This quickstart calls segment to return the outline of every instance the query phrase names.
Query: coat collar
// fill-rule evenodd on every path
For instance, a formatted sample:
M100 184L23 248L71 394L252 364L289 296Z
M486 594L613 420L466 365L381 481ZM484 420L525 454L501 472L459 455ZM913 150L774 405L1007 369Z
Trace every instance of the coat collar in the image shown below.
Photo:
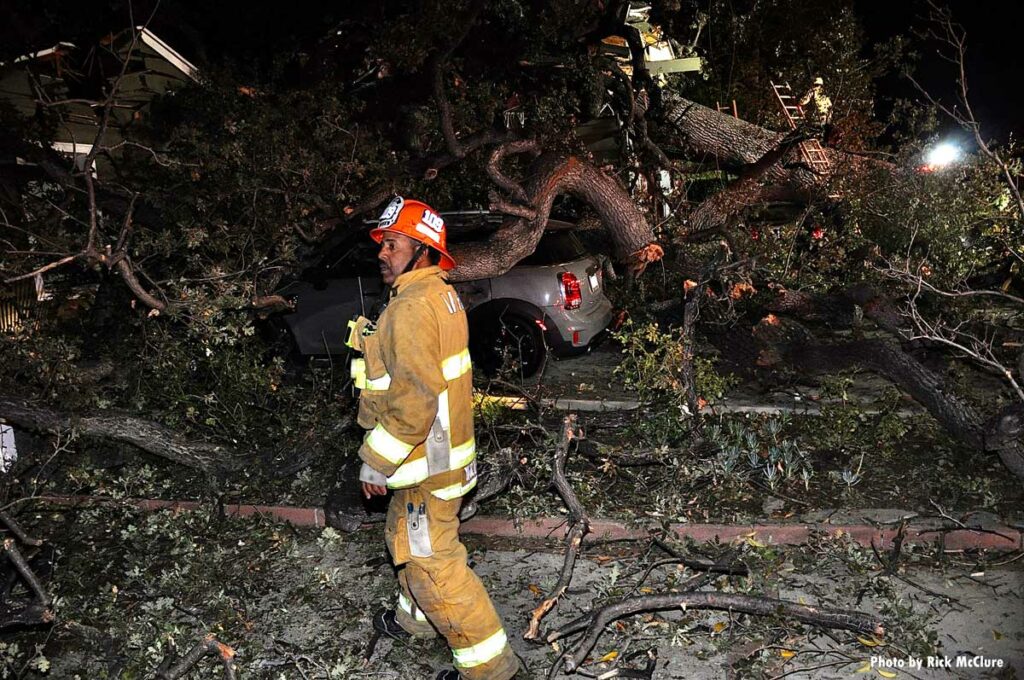
M395 294L400 293L402 289L411 284L435 276L440 277L443 281L446 278L444 273L439 266L433 265L426 267L412 270L397 277L392 286Z

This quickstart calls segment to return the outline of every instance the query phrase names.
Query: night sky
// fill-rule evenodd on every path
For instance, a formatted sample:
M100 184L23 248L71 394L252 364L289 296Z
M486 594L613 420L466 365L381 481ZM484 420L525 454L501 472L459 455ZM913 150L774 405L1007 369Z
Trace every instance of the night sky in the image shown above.
M226 0L218 6L191 0L179 0L162 3L152 27L189 57L196 57L198 62L237 57L241 47L265 51L275 44L322 34L325 18L331 14L332 0L297 0L287 3L267 3L255 11L225 11L227 7L244 7L242 0ZM1012 133L1024 137L1024 98L1020 87L1022 66L1020 26L1024 25L1024 0L940 0L952 8L955 16L968 32L968 77L972 100L986 136L1004 140ZM67 34L102 14L113 24L124 15L123 6L116 2L95 4L78 0L55 0L37 5L20 1L0 0L0 14L10 21L0 21L0 51L18 50L26 35L34 34L37 49L59 40L75 39ZM870 39L879 42L900 33L909 34L913 26L922 26L927 0L853 0ZM952 67L921 47L920 80L945 101L954 100ZM886 102L898 97L917 98L907 81L893 76L879 83L880 113L885 113ZM155 0L134 0L137 15L145 16ZM66 21L53 22L55 15Z
M967 75L972 105L986 135L1004 140L1012 133L1018 138L1024 135L1024 96L1021 91L1022 47L1021 27L1024 23L1024 3L1020 0L947 0L946 5L952 8L955 19L966 29L968 46ZM880 41L899 33L908 34L911 26L923 26L926 3L919 1L897 0L856 0L858 12L871 39ZM952 102L955 96L952 66L925 49L921 49L920 81L945 101ZM880 94L890 96L913 96L915 91L906 83L894 79L880 84Z

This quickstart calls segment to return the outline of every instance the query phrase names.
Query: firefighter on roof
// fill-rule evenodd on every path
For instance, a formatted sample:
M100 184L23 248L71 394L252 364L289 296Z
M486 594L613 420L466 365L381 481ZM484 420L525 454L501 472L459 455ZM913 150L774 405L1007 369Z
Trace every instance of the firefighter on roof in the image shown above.
M441 671L438 680L506 680L516 674L520 663L509 645L504 627L481 581L467 565L467 551L458 539L459 513L463 496L476 486L476 454L472 415L472 380L466 315L457 293L447 282L445 272L456 265L446 248L446 228L443 218L423 203L398 197L388 206L370 236L382 246L378 255L383 283L391 286L384 311L375 325L363 316L349 324L348 345L364 355L353 362L353 381L361 391L358 422L367 432L360 449L362 491L367 498L393 491L387 514L385 540L398 573L400 589L397 608L374 614L373 627L394 638L443 635L451 649L456 670Z

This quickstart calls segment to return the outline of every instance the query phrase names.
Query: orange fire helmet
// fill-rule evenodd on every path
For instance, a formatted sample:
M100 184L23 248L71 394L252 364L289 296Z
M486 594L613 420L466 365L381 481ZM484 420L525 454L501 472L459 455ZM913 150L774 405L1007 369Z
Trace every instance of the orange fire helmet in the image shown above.
M457 264L447 251L446 244L447 229L443 218L431 208L422 202L397 196L393 199L379 218L378 226L370 231L370 237L379 244L387 232L399 233L422 243L438 251L441 256L439 265L442 270L452 270Z

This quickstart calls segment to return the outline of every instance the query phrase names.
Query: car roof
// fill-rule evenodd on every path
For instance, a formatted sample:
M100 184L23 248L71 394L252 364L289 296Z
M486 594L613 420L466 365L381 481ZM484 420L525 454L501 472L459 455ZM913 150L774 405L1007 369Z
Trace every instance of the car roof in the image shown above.
M473 242L483 240L499 228L503 222L510 218L506 214L485 210L465 210L461 211L444 211L440 213L450 229L448 239L449 243L456 244ZM374 228L378 221L366 219L361 222L365 229L354 230L341 240L328 248L311 269L330 268L355 255L357 259L363 256L356 254L376 249L376 245L367 236L368 230ZM557 219L549 219L545 226L545 234L558 233L570 233L576 227L575 223Z

